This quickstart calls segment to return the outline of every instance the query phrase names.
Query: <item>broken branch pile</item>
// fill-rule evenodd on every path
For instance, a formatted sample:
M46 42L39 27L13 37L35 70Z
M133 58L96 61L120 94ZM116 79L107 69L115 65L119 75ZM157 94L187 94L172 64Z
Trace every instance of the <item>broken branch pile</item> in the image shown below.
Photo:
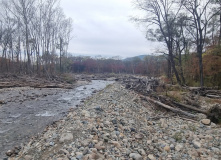
M209 117L221 117L220 115L214 115L214 112L211 110L209 111L201 109L200 105L189 98L187 97L183 99L188 103L184 104L180 102L179 103L173 100L169 97L164 96L160 95L157 94L156 89L159 85L160 87L159 79L155 78L141 77L136 77L132 76L130 77L122 78L121 81L125 86L125 88L136 91L138 93L142 95L140 96L141 100L144 100L153 103L158 106L162 107L173 112L177 114L181 114L194 119L197 117L192 113L195 112L202 113ZM221 92L217 90L214 90L202 89L194 87L190 89L192 94L195 93L199 94L200 92L200 95L214 98L221 97ZM216 113L221 113L221 109L219 107L220 111Z
M199 94L201 96L205 96L211 98L221 98L221 91L216 89L217 88L209 88L203 87L205 88L195 87L190 87L189 89L192 93L197 94Z
M135 91L144 95L148 95L154 91L155 91L156 88L159 84L159 79L155 78L142 77L138 77L130 76L131 77L122 78L121 81L124 85L125 84L126 89L130 89Z

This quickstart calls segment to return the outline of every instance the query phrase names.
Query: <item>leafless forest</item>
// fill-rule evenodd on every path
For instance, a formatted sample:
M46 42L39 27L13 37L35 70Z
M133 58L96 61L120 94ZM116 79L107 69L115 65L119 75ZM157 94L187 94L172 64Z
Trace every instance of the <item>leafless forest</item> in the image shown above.
M204 86L221 86L220 77L221 79L221 58L220 45L221 35L220 24L221 20L220 7L220 0L206 0L202 1L194 0L183 0L185 1L173 0L135 0L135 6L144 13L142 17L133 17L132 21L146 27L146 39L159 42L164 46L164 49L159 48L156 52L161 54L160 56L150 55L142 58L138 57L132 58L128 60L123 60L118 57L108 58L74 57L68 53L68 46L73 34L73 26L72 19L65 16L63 9L60 7L59 0L1 0L0 39L0 50L1 48L0 59L1 73L13 73L47 75L52 75L63 72L86 73L119 73L140 74L150 76L165 76L167 81L171 83L177 83L181 85Z
M1 57L0 62L1 68L1 72L24 73L30 74L43 72L45 73L50 72L54 72L56 69L56 65L60 66L58 69L61 69L61 62L62 57L66 56L67 51L69 43L71 37L72 25L72 19L66 17L62 9L59 5L59 1L57 0L1 0L0 40L1 52Z

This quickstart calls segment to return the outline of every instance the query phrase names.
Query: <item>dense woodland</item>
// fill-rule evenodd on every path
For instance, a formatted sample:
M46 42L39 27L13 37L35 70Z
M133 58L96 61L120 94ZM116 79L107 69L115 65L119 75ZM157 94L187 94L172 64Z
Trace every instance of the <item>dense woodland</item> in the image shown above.
M62 72L85 73L118 73L138 74L150 76L161 76L169 83L177 83L181 85L202 86L217 86L221 87L221 26L221 0L135 0L136 7L144 12L145 16L132 18L132 21L146 27L146 37L148 40L161 42L164 47L156 51L158 55L148 55L142 59L135 57L129 60L124 60L117 58L107 58L75 57L68 54L67 52L72 30L72 20L64 15L62 8L60 8L58 0L1 0L0 33L0 69L1 73L39 74L40 75L57 74Z

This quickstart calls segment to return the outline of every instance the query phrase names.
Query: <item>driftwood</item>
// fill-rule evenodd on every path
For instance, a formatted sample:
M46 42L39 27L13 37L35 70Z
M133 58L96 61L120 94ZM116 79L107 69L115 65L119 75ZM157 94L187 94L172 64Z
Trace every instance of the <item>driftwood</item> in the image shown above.
M158 101L154 100L149 97L141 96L142 99L149 101L153 103L169 110L175 113L182 114L189 117L194 118L196 118L196 116L192 114L179 109L174 108L168 105L162 103Z
M221 96L216 95L212 95L208 94L206 96L210 98L215 98L216 99L221 98Z
M121 79L121 81L125 86L125 88L133 90L144 95L146 95L150 93L155 90L159 83L157 78L139 77L139 78L137 77L132 76L125 78Z
M209 112L208 111L204 111L195 107L188 105L176 102L172 102L175 104L182 107L196 111L204 114L209 115Z
M190 87L189 89L192 93L197 94L203 96L205 96L211 98L221 98L221 91L217 89L217 90L213 88L207 88L203 87L205 88L195 87Z

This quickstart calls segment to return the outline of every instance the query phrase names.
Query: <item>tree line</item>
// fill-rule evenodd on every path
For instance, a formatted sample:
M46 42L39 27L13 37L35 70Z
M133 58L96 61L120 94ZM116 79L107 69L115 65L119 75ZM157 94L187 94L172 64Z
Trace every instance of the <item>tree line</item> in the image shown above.
M69 43L71 37L72 25L72 19L66 17L61 7L60 8L59 0L0 0L0 47L1 51L0 62L0 72L24 73L28 74L37 73L47 73L47 74L55 72L57 70L62 70L62 58L66 56Z
M163 50L157 51L166 55L168 63L168 71L167 76L172 80L173 76L175 76L177 81L181 86L186 84L184 72L184 64L183 58L187 58L187 54L194 53L198 59L198 66L200 85L201 87L204 86L204 77L203 54L208 46L215 45L220 46L221 36L221 31L220 27L221 19L221 1L219 0L136 0L136 6L147 16L141 17L136 17L132 19L136 22L144 24L147 30L146 35L147 39L154 41L162 42L165 46L167 50Z
M85 56L84 58L80 56L76 57L71 55L69 55L63 59L63 64L64 72L94 74L98 73L123 74L131 74L147 76L152 77L161 77L162 80L167 83L176 84L177 82L176 77L168 78L169 67L168 64L168 55L164 55L150 55L134 57L125 59L121 59L118 57L107 58L101 57L93 57L95 58ZM205 86L217 86L221 87L221 47L219 46L209 45L211 46L206 47L206 51L203 55L204 76ZM199 59L196 52L191 52L193 53L182 54L181 57L182 70L186 85L191 86L200 86L199 65ZM174 61L176 65L176 68L179 69L179 61L176 57ZM180 73L180 70L177 71Z
M164 57L165 56L155 56L147 55L142 59L138 57L134 57L129 60L124 59L124 60L120 59L117 57L108 58L104 58L100 57L101 58L81 57L76 57L70 56L65 60L66 67L65 67L67 72L80 73L91 73L89 74L98 73L108 73L123 74L121 73L128 74L137 74L146 75L151 77L160 76L167 72L167 67L165 67L166 61Z

